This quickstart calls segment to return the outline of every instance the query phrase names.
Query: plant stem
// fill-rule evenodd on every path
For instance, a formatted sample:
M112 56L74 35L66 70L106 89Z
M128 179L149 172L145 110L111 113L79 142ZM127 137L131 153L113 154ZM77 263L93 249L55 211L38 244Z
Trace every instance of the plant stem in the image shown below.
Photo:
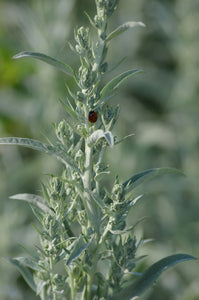
M76 292L74 284L74 279L73 272L71 271L69 272L71 287L71 300L75 300L76 296Z
M90 273L88 277L88 295L87 300L91 300L92 298L92 286L95 273L97 265L99 254L98 256L99 250L98 242L95 250L94 255L92 262L92 267Z

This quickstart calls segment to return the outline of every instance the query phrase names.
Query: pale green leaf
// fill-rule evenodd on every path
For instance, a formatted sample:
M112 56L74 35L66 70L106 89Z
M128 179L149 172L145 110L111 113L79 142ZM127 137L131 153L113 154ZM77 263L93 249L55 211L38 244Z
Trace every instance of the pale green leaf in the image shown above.
M161 175L168 174L173 174L184 175L182 172L176 169L172 168L152 168L154 169L149 169L142 172L138 173L134 175L123 183L124 189L125 187L125 192L128 193L133 189L144 182L148 180L152 179Z
M110 41L112 39L116 37L127 30L131 28L133 28L137 26L145 27L145 24L143 22L139 22L129 21L131 22L127 22L121 25L112 32L107 36L106 41Z
M41 272L45 272L46 271L37 264L39 263L34 260L29 258L23 257L18 257L14 259L16 260L23 265L33 270Z
M101 91L100 96L101 99L105 98L108 94L112 93L114 90L118 88L120 84L126 80L131 76L135 75L136 74L143 73L143 70L137 69L133 70L130 70L120 74L107 83Z
M25 265L25 264L17 259L9 258L6 259L17 268L21 274L24 279L25 280L32 290L36 292L36 287L35 282L31 273Z
M98 182L102 180L103 179L105 175L109 175L110 173L110 171L103 171L95 175L94 180Z
M95 24L92 19L86 11L84 11L84 13L88 19L91 25L95 28L96 28Z
M130 134L124 137L119 140L115 141L115 145L116 145L122 142L128 138L133 136L136 134Z
M36 52L32 52L24 51L26 52L21 52L17 54L13 57L13 59L17 59L21 58L28 57L34 58L45 62L48 64L53 66L65 73L69 75L74 75L73 69L68 65L56 59L44 54Z
M92 147L96 145L98 141L102 138L106 138L105 139L109 145L109 146L113 146L114 144L114 138L111 132L109 131L105 132L101 129L97 129L99 130L94 131L89 137L87 141L89 147Z
M120 292L116 294L109 298L109 300L132 300L134 297L139 296L145 292L157 279L161 274L164 271L178 263L189 260L193 260L196 259L192 256L185 254L176 254L164 258L160 260L151 266L144 272L140 278L136 280L133 284L125 288Z
M106 209L107 207L104 202L98 195L93 193L92 191L88 190L85 191L89 193L89 194L96 203L101 209Z
M81 235L80 236L76 242L74 247L69 256L66 263L68 265L70 264L80 256L89 246L91 242L91 240L87 243L85 243Z
M129 227L122 230L111 230L111 229L109 230L112 234L117 235L125 234L126 233L131 231L132 233L133 231L137 225L144 221L146 218L141 218L143 219L138 220L135 224Z
M60 99L58 99L59 101L62 105L66 112L73 118L77 120L78 120L78 117L76 113L72 107L68 105L63 101Z
M23 194L18 194L8 197L11 199L22 200L27 202L37 207L41 210L46 213L47 212L52 213L52 211L47 205L45 199L38 195L33 194L29 194L25 193Z
M38 278L38 276L34 278L36 283L36 295L40 295L40 294L42 291L45 285L46 286L48 283L48 281L40 280L42 279Z
M114 145L114 138L113 134L109 131L108 131L104 133L104 136L109 145L109 146L113 147Z
M0 138L0 144L9 145L23 146L29 148L39 151L52 156L54 157L63 163L68 165L75 169L78 173L79 171L79 170L76 164L72 158L66 153L59 149L48 144L43 143L37 140L25 138L11 137L8 137L4 138Z

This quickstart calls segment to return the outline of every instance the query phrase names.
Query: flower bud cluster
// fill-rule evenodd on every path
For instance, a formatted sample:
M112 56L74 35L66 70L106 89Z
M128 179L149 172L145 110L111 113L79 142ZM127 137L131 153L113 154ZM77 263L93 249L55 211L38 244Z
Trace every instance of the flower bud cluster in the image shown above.
M44 229L42 233L42 241L44 252L45 250L46 257L54 257L55 261L56 260L58 259L60 254L61 254L62 249L60 235L59 236L60 229L60 225L62 228L62 224L57 220L55 216L49 215L47 215L43 220L43 227Z
M79 81L81 88L86 90L93 87L93 86L96 82L96 72L92 70L92 67L90 66L86 66L86 67L82 65L79 69Z
M113 13L117 7L117 6L119 2L119 0L96 0L97 8L102 11L103 11L105 16L110 17Z
M56 135L58 139L62 144L62 145L70 147L72 143L73 145L74 137L74 132L67 122L64 120L63 120L57 125L55 125L55 129Z

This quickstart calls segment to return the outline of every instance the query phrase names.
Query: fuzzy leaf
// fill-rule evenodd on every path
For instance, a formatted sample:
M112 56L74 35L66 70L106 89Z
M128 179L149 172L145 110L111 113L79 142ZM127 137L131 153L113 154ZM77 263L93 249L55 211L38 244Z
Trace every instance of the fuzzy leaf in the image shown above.
M109 131L108 131L104 133L104 136L109 145L109 146L113 147L114 145L114 139L113 134Z
M140 278L136 280L133 284L125 288L119 293L110 298L109 300L131 300L135 297L139 296L153 284L161 274L164 271L178 263L189 260L194 260L195 258L189 255L185 254L176 254L164 258L160 260L151 266L144 272Z
M21 274L24 279L33 291L36 292L36 287L33 277L31 273L22 261L18 260L17 258L15 259L11 258L7 258L7 260L17 268Z
M146 218L141 218L143 219L138 220L135 224L129 227L122 230L111 230L111 229L109 230L112 234L117 235L125 234L126 233L131 231L132 233L133 231L137 225L144 221L145 219Z
M112 39L116 37L127 30L131 28L133 28L137 26L145 27L145 24L141 22L137 22L131 21L132 22L127 22L121 25L116 29L112 32L110 33L106 39L106 41L110 41Z
M0 138L0 144L9 145L13 145L22 146L36 150L55 157L56 158L60 161L65 164L67 164L79 172L79 170L72 158L68 155L62 151L48 144L43 143L37 140L25 138L11 137L8 137L4 138Z
M26 52L21 52L12 57L14 58L12 59L17 59L26 57L30 57L46 62L46 63L55 67L65 73L69 75L74 75L73 69L68 65L56 59L44 54L35 52L31 52L25 51Z
M41 210L46 213L47 212L52 213L52 210L45 204L45 200L40 196L37 195L24 193L25 194L18 194L8 197L11 199L22 200L27 202L37 207Z
M65 110L70 116L76 120L78 120L78 117L76 113L72 107L68 105L63 101L60 99L58 99L59 101L62 105Z
M41 295L39 294L43 291L42 290L44 287L45 286L49 283L48 282L40 279L37 277L35 277L36 287L36 295Z
M110 171L105 171L98 173L94 178L94 180L98 182L102 180L103 179L105 175L109 175L110 173Z
M156 168L152 169L149 169L142 172L138 173L134 175L129 179L123 183L124 188L126 193L130 193L129 192L140 184L146 181L154 178L164 174L173 174L184 175L182 172L176 169L172 168Z
M20 263L29 268L40 272L45 272L45 270L39 266L37 262L36 261L29 258L22 257L18 257L14 259L16 260Z
M101 129L97 129L99 130L94 131L89 137L87 142L90 147L92 147L96 145L99 140L99 139L104 138L105 138L109 145L109 146L113 146L114 144L114 138L111 132L109 131L105 132Z
M119 140L115 141L115 145L116 145L122 142L128 138L133 136L136 134L130 134L124 137Z
M91 191L90 190L86 190L96 203L102 210L107 208L107 207L104 202L99 196L95 194Z
M80 236L76 243L75 244L74 248L73 249L70 254L66 263L68 265L70 264L80 256L89 246L91 242L91 240L87 243L85 243L81 235Z
M105 98L108 94L113 92L113 91L119 87L119 85L131 76L132 76L139 73L143 73L143 70L137 69L135 70L130 70L120 74L107 83L101 91L100 97L101 99Z

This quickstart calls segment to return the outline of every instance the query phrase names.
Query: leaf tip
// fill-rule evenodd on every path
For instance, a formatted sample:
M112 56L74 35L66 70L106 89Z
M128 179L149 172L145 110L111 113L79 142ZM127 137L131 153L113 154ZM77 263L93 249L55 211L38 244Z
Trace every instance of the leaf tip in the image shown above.
M138 25L142 27L146 27L145 23L141 22L138 22Z

